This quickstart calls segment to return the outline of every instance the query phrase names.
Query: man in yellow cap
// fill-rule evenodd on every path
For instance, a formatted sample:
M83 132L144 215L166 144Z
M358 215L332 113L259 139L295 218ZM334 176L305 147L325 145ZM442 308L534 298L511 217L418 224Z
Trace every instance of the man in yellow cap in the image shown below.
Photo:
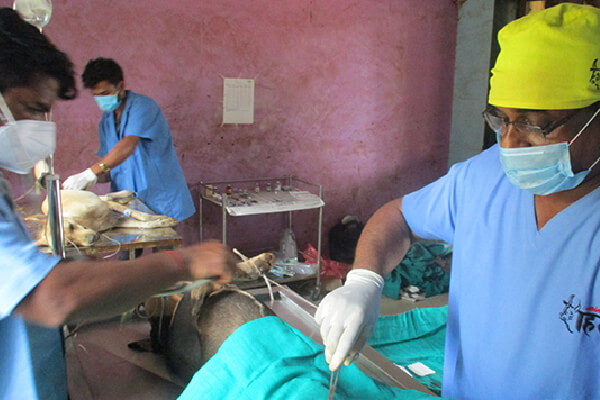
M355 262L344 286L330 293L321 303L316 316L326 348L330 369L335 370L344 362L350 362L372 332L379 312L384 277L404 258L413 237L443 240L454 245L450 287L442 396L465 399L600 399L600 172L600 66L600 9L566 2L512 22L499 32L501 51L491 74L489 105L483 116L497 134L499 144L452 168L442 178L379 209L368 222L358 244Z

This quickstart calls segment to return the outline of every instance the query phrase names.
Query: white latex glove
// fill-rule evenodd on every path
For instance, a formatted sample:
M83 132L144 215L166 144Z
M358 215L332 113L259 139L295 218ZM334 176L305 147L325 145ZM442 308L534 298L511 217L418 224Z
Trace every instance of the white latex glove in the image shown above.
M88 187L96 183L97 177L90 168L80 173L70 176L64 181L63 185L63 189L68 190L84 190Z
M315 320L320 326L320 331L325 347L325 355L331 371L337 370L343 362L348 365L353 361L373 332L379 315L382 292L384 284L384 278L375 272L363 269L356 269L349 272L346 279L345 285L329 293L321 302L315 315Z

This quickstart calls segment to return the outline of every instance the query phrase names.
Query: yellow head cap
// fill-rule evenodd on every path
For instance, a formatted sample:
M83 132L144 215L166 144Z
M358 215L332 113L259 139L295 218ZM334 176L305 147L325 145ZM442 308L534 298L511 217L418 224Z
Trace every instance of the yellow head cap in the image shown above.
M489 103L498 107L547 110L584 108L595 102L600 100L600 10L589 6L567 3L562 3L551 8L531 14L510 23L499 31L498 38L501 50L492 71L490 83Z

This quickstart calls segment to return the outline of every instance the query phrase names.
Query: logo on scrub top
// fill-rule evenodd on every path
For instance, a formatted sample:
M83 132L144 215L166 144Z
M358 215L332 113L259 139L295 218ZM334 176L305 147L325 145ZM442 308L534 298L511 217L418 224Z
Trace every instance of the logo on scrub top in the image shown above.
M563 300L564 306L563 310L559 313L559 317L564 323L568 331L572 334L576 331L584 334L588 336L595 331L600 335L600 307L582 307L580 299L575 306L575 296L573 293L567 300Z

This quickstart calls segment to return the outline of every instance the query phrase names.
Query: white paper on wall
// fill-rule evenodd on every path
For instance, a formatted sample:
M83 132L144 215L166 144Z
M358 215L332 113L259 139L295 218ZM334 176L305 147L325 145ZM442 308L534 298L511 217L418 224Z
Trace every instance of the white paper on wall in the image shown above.
M224 78L223 81L223 124L228 123L235 123L250 124L254 122L254 79Z

